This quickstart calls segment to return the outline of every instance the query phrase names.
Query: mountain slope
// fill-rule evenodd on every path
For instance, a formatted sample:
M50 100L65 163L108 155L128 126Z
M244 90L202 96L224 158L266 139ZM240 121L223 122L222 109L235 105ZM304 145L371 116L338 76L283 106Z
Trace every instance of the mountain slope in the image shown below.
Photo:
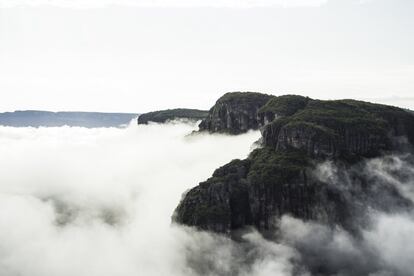
M208 116L200 123L199 127L200 131L216 132L234 134L240 134L252 129L258 129L261 125L258 115L258 110L272 98L272 96L254 92L230 92L219 98L215 104L210 110Z
M369 210L392 211L412 207L412 202L399 193L398 189L388 183L381 183L363 172L367 161L389 154L411 153L414 142L414 115L399 108L352 100L324 101L311 99L299 96L288 95L272 98L258 110L257 114L262 125L262 148L254 150L246 160L235 160L216 170L211 178L187 192L173 216L174 221L201 229L230 234L235 230L248 226L253 226L263 233L274 231L277 227L277 219L287 214L300 219L320 222L325 224L341 226L351 232L357 232L365 222L365 216ZM338 181L329 181L317 172L327 166L336 169ZM347 187L341 184L343 179L349 179ZM414 162L409 157L407 162ZM397 170L394 177L399 177Z
M148 124L149 122L164 123L169 120L180 119L186 119L198 121L203 119L207 116L208 112L203 110L191 109L180 108L178 109L172 109L156 111L151 112L142 114L138 117L138 124Z

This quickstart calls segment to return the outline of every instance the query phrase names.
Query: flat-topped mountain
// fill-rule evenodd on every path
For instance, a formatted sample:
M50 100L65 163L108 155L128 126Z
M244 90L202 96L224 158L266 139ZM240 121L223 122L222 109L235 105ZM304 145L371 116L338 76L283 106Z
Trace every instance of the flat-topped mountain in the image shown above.
M141 114L138 118L138 124L148 124L149 122L164 123L167 121L177 119L185 119L197 121L206 118L209 112L195 109L188 109L180 108L178 109L172 109L157 111Z
M401 195L395 186L377 180L364 172L365 163L373 158L391 154L412 152L414 141L414 114L400 108L352 100L321 101L294 95L288 95L277 97L255 95L257 102L249 102L246 107L245 95L240 94L240 102L244 105L238 109L236 93L231 105L218 104L210 110L210 116L206 121L210 131L222 132L224 127L231 133L237 133L262 126L261 148L254 150L246 160L234 160L215 171L211 177L186 193L176 210L173 218L176 222L201 229L228 234L246 226L253 226L262 232L272 231L277 228L277 219L286 214L305 220L311 220L331 225L338 225L352 232L357 231L363 224L366 213L370 210L390 211L394 209L412 207L412 203ZM337 183L316 173L320 165L325 163L335 168ZM256 124L244 124L243 128L238 127L233 129L233 114L242 114L238 118L243 118L245 110L249 110L245 118L235 122L244 122L255 119ZM347 188L338 182L348 181ZM396 170L394 177L400 177ZM414 161L408 157L408 162Z
M49 127L72 126L93 128L96 127L118 127L129 124L134 119L138 116L138 114L126 113L110 113L88 112L55 112L31 110L20 111L0 113L0 125L16 127Z
M413 114L396 107L351 100L322 101L288 96L281 96L271 100L268 104L282 100L290 112L285 113L276 108L266 108L266 115L272 119L263 129L263 144L279 150L292 148L305 151L311 157L321 156L342 157L350 156L369 157L376 156L382 151L386 150L399 149L395 144L395 138L404 136L414 145L414 127Z

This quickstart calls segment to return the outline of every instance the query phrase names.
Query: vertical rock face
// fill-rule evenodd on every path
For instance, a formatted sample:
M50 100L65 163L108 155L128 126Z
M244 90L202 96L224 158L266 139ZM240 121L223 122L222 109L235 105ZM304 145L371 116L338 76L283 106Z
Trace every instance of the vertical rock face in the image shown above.
M262 132L264 145L272 147L278 150L285 150L291 148L299 149L314 157L329 157L358 156L369 157L376 156L382 151L390 150L394 147L392 137L399 136L406 136L414 145L414 126L412 114L398 108L350 100L329 101L309 100L306 106L289 116L275 120L265 126Z
M395 143L395 137L405 137L409 144L414 145L414 115L399 108L351 100L329 101L314 100L299 96L288 95L274 98L257 110L259 104L250 106L250 115L257 113L256 126L263 125L262 132L263 147L252 152L246 160L235 160L215 171L212 177L187 193L177 208L173 219L179 223L221 233L228 233L247 225L254 226L262 232L276 228L275 220L286 214L302 219L338 225L352 231L359 224L369 208L386 210L392 206L410 206L409 202L401 196L393 186L378 182L365 175L360 160L400 150L400 144ZM233 134L243 130L250 125L241 119L233 120L234 109L239 116L245 108L238 108L232 104L221 104L220 99L210 112L209 118L203 122L210 131L230 130ZM345 188L338 183L328 183L313 172L318 163L328 161L340 168L337 179L346 179L350 181ZM238 103L237 99L232 99L232 103Z
M276 218L286 214L308 220L315 220L325 223L335 223L349 226L350 208L346 207L347 202L341 193L317 179L309 172L308 163L305 157L298 153L277 153L270 148L257 150L246 160L234 160L228 164L216 170L211 178L192 189L187 193L175 212L174 220L179 223L192 226L196 226L201 229L221 233L229 234L234 230L249 225L255 226L259 230L265 232L275 228L277 223ZM300 158L299 163L295 158Z
M250 160L235 160L216 170L211 178L201 184L196 188L189 191L182 202L177 208L175 216L176 221L188 225L196 225L203 229L223 233L229 233L230 229L234 229L246 225L251 224L252 220L249 214L249 201L245 179L250 166Z
M279 118L293 115L300 110L304 109L311 100L310 98L297 95L281 95L283 96L273 97L263 106L259 109L258 114L262 125L265 125L273 121L277 118Z
M199 126L200 131L219 132L223 133L238 134L246 132L252 129L258 129L261 125L260 119L258 116L259 109L267 103L273 96L251 92L231 92L233 93L228 93L221 97L210 110L207 118L203 120Z

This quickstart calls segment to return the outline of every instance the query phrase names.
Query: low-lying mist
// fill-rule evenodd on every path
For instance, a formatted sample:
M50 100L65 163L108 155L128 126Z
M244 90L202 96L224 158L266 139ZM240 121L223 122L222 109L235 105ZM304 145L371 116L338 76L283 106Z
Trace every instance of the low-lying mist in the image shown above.
M196 125L174 123L162 125L137 126L133 124L126 129L110 128L89 129L72 127L50 128L0 128L0 275L54 275L182 275L185 271L185 245L188 238L184 232L171 226L171 216L180 199L183 192L209 177L215 168L233 159L246 157L253 142L258 139L260 133L252 132L238 137L202 135L186 137Z
M414 221L412 213L386 214L372 212L372 226L363 231L360 237L353 237L343 230L303 221L286 216L280 220L280 238L277 242L266 240L254 230L248 231L241 242L235 242L227 238L171 224L171 217L183 193L209 177L216 168L235 158L245 158L260 134L253 132L237 136L213 135L188 135L196 128L195 124L177 122L163 125L131 125L125 129L105 128L89 129L72 127L50 128L18 128L0 127L0 276L67 276L198 275L310 275L310 266L314 270L321 262L330 264L331 271L320 271L325 275L412 275L414 260ZM387 178L411 199L414 174L413 168L400 157L392 157L393 162L383 162L380 158L366 165L367 172L380 180ZM404 177L400 179L392 178L392 170L404 170ZM324 170L331 178L335 171L328 166Z

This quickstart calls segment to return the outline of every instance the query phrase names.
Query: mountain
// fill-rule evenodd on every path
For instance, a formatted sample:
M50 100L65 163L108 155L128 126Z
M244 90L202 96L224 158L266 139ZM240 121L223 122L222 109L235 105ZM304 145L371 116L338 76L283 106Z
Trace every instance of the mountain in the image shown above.
M142 114L138 118L138 124L148 124L149 122L164 123L169 120L180 119L187 119L196 121L204 119L209 113L206 111L194 109L188 109L180 108L178 109L172 109L156 111Z
M414 139L414 114L399 108L353 100L322 101L294 95L276 97L262 96L271 98L261 106L262 98L255 95L258 101L244 101L252 94L243 94L235 93L224 97L234 96L233 102L242 102L241 106L222 104L222 99L210 110L210 114L205 124L200 125L200 130L204 130L206 125L219 127L207 127L210 132L221 132L238 133L261 126L261 148L254 150L246 160L234 160L215 171L211 177L186 193L176 209L173 218L175 222L205 230L221 233L230 234L247 226L253 226L264 234L273 233L277 228L277 222L284 214L308 221L314 221L329 225L337 225L353 233L357 233L366 222L366 216L370 210L379 210L389 212L412 208L412 202L403 196L395 186L387 182L381 181L366 173L367 163L376 158L384 158L384 162L393 162L388 156L401 154L410 164L414 164L412 156ZM234 124L234 122L244 122L255 119L254 124ZM403 176L396 170L391 175L397 179ZM328 176L324 175L324 171L329 171Z
M6 126L19 127L58 127L66 125L69 126L85 127L89 128L100 127L119 127L130 123L130 121L136 118L139 114L119 113L109 113L87 112L56 112L42 111L29 110L25 111L20 111L0 113L0 125Z
M217 100L215 104L210 110L207 117L200 123L199 127L200 131L217 132L233 134L240 134L252 129L258 129L261 125L260 119L258 116L258 110L269 101L272 96L254 92L230 92L232 93L227 93Z

